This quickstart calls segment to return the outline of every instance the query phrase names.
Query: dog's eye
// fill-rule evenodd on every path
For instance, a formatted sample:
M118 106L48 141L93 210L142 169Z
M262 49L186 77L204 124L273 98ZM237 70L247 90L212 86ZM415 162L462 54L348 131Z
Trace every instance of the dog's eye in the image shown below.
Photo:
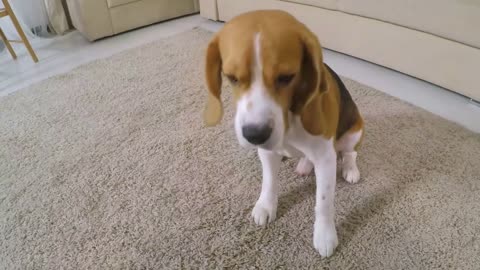
M233 75L226 75L226 76L228 79L232 84L236 84L238 83L238 79Z
M279 75L276 80L275 83L277 87L277 88L281 88L289 85L290 83L293 79L295 75L293 74L290 74L286 75Z

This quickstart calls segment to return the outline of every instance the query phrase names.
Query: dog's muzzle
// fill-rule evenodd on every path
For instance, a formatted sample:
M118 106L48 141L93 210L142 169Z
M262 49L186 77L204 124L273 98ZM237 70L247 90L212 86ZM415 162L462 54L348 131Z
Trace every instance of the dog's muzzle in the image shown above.
M267 142L271 135L273 130L271 126L267 124L260 124L262 125L254 124L249 124L242 127L242 134L245 139L250 143L254 145L261 145Z

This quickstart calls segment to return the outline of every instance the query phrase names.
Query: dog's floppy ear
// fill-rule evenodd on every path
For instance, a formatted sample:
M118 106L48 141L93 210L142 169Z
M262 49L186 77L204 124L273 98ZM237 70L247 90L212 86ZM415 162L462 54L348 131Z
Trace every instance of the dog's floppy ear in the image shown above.
M303 53L301 71L301 81L296 89L293 97L291 109L293 113L299 113L313 100L315 96L320 94L326 91L326 87L324 77L324 69L322 53L320 44L316 36L306 27L306 26L302 25L299 28L299 36L303 49Z
M221 73L221 67L222 63L221 58L219 47L219 39L216 35L210 42L206 51L206 61L205 66L206 78L206 82L208 90L208 97L206 107L204 111L204 121L207 126L213 126L219 123L223 115L223 108L221 100L221 86L222 82Z

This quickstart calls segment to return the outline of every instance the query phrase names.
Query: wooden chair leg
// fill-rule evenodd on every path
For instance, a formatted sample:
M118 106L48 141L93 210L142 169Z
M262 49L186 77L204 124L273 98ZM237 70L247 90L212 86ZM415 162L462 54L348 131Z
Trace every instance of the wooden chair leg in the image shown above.
M14 50L13 49L5 34L4 33L0 27L0 37L3 41L6 47L10 53L12 57L14 60L18 58L17 57Z
M5 8L9 15L11 19L13 24L27 49L33 60L36 64L38 61L38 59L31 45L26 36L19 23L8 2L8 0L3 0L3 1Z

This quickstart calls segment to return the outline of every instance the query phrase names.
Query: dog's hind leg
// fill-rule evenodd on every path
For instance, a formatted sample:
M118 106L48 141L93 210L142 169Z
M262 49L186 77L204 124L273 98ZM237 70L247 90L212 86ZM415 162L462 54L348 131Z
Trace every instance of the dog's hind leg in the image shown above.
M360 179L360 173L356 163L357 151L363 135L363 129L358 129L360 130L352 131L353 130L348 131L337 141L336 146L337 151L341 157L341 166L342 175L345 180L350 183L357 183Z
M302 157L298 163L296 168L295 171L298 175L303 176L308 176L312 171L314 167L314 164L306 157Z

